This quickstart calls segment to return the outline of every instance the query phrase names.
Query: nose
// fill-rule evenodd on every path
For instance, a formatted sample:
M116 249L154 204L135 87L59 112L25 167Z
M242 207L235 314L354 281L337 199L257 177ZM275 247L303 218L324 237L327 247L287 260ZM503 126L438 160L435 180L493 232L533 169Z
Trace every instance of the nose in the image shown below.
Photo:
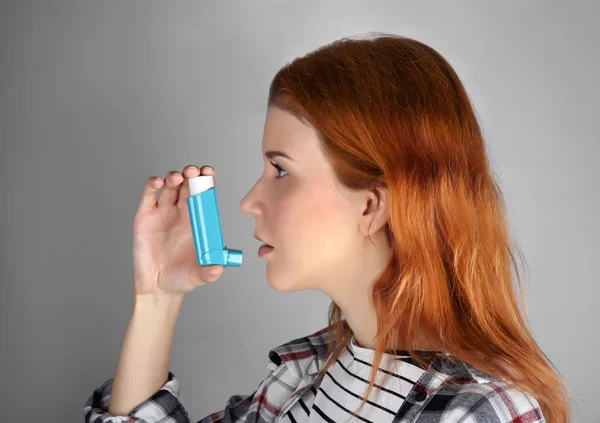
M257 217L265 214L265 197L264 199L265 189L263 180L259 177L254 184L243 198L240 203L239 207L242 213L251 216Z
M239 207L242 213L247 214L245 215L251 216L256 213L255 208L256 208L255 203L256 202L252 199L253 195L254 188L253 186L243 198L240 203Z

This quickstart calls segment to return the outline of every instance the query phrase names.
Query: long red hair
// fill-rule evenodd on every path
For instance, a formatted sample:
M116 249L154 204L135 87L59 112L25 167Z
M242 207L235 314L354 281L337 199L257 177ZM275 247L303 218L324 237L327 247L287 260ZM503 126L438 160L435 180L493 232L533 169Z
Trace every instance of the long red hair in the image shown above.
M371 289L378 323L377 340L372 374L367 392L359 409L363 407L375 382L376 373L385 351L393 351L401 344L423 368L428 361L413 348L413 334L417 325L456 359L462 360L491 375L505 380L536 398L548 423L570 422L568 389L558 372L536 342L529 328L526 299L516 256L524 266L525 260L510 232L504 199L487 158L484 140L468 95L453 68L436 50L414 39L380 32L376 37L342 38L287 63L274 77L269 90L268 106L288 111L315 129L324 151L340 182L353 189L371 189L383 180L388 190L389 221L385 229L392 251L392 258ZM317 376L321 378L343 350L351 332L338 305L332 302L329 311L329 358ZM526 316L521 311L511 269L515 272Z

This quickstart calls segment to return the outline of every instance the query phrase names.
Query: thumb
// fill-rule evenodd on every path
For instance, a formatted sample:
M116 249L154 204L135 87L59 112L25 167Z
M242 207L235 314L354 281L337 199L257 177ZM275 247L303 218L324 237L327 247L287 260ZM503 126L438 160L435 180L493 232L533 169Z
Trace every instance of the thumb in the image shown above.
M199 279L207 282L211 282L216 281L220 277L224 270L224 267L220 265L202 266L198 265L196 269L198 273Z

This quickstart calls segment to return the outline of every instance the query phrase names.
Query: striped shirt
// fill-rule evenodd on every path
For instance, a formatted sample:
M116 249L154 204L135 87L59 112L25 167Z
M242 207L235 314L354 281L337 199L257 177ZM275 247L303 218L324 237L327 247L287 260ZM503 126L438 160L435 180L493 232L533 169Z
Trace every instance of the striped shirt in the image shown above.
M358 421L350 414L356 411L366 393L371 374L375 351L359 346L354 335L336 362L329 369L318 387L311 387L286 414L280 423L325 422ZM411 357L407 355L384 353L369 399L359 414L358 420L369 423L373 422L382 423L392 422L406 397L425 370L415 365Z

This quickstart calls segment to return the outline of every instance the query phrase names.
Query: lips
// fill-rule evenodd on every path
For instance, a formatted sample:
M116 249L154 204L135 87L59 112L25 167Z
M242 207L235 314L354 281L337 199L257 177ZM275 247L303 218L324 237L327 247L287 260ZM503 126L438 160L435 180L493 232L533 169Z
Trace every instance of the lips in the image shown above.
M273 246L269 244L264 241L260 238L258 236L254 235L255 239L264 243L264 245L271 247Z
M274 251L274 248L265 244L263 245L261 245L258 250L258 256L261 257L265 256L265 255L270 253L270 252Z

